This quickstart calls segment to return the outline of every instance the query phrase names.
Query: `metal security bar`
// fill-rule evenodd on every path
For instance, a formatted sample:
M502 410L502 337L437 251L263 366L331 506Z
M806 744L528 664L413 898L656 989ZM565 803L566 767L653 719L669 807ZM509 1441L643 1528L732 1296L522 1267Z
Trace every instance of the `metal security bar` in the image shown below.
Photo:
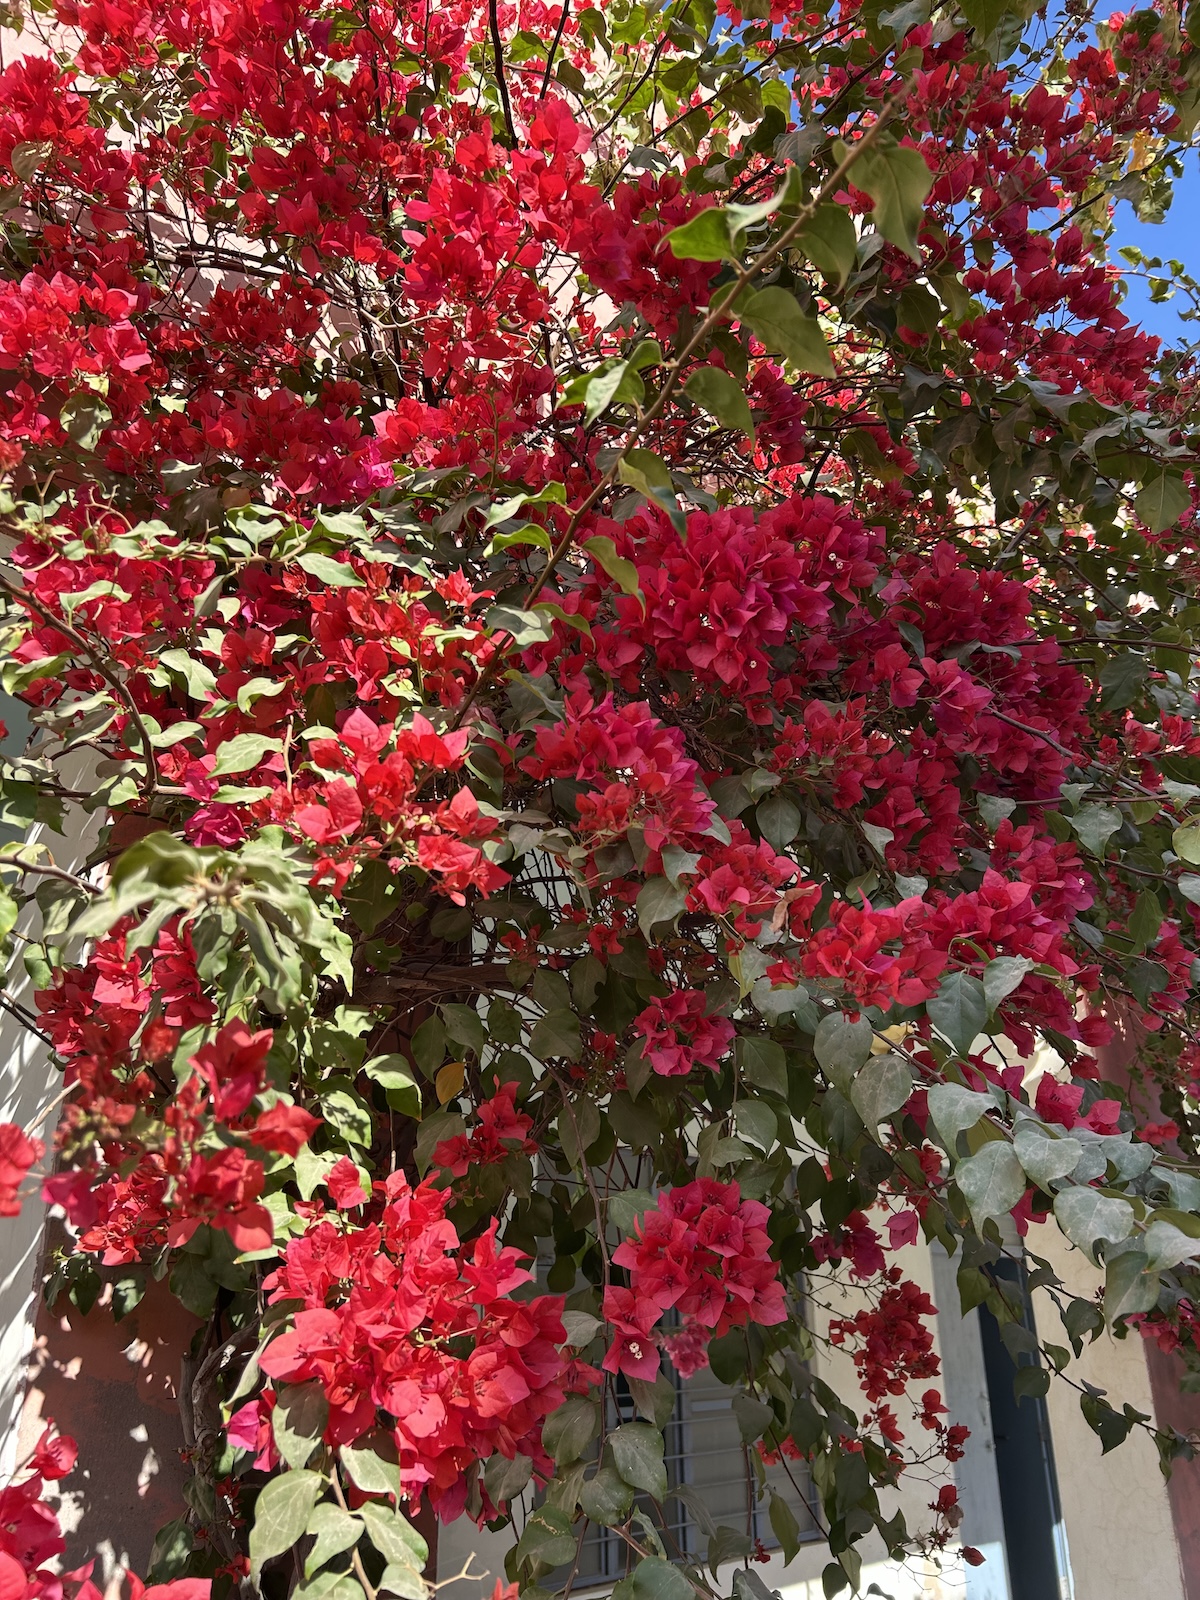
M664 1462L670 1490L687 1485L687 1501L671 1493L662 1509L667 1521L664 1529L655 1516L668 1556L706 1560L711 1525L741 1531L766 1550L777 1546L768 1519L766 1499L758 1500L755 1473L732 1410L732 1393L707 1367L685 1380L668 1368L676 1389L675 1411L666 1429ZM592 1524L585 1535L572 1587L573 1594L616 1582L628 1574L630 1551L619 1535L607 1528ZM808 1503L810 1485L803 1461L790 1462L791 1478L775 1468L768 1471L768 1485L785 1497L805 1537L820 1537ZM619 1377L608 1420L610 1428L635 1418L636 1410L624 1379ZM566 1568L548 1586L560 1586L567 1580Z

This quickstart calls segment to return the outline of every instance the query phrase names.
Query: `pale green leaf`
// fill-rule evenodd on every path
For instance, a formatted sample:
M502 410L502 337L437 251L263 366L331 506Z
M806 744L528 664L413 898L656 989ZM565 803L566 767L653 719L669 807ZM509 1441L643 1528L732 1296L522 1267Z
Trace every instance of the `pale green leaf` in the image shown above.
M1001 956L993 958L984 968L982 979L986 1008L989 1015L994 1015L1000 1005L1007 996L1017 989L1025 976L1036 965L1031 959L1024 957Z
M927 1098L930 1115L939 1134L951 1154L955 1153L959 1134L973 1128L993 1106L990 1097L957 1084L938 1084L929 1089Z
M611 1433L608 1441L616 1468L622 1479L636 1489L644 1490L659 1502L666 1497L668 1486L664 1457L664 1437L651 1423L638 1421L624 1424Z
M967 1054L976 1038L987 1026L988 1010L983 985L979 979L963 970L947 973L940 982L938 994L927 1002L926 1009L932 1023L960 1054Z
M1083 1151L1081 1142L1068 1136L1055 1136L1037 1122L1024 1121L1018 1125L1014 1134L1014 1150L1028 1176L1043 1190L1048 1190L1050 1183L1068 1176L1076 1169Z
M1134 1209L1125 1199L1105 1195L1090 1187L1076 1186L1064 1190L1057 1195L1054 1208L1056 1217L1067 1237L1095 1261L1097 1242L1121 1243L1133 1231Z
M874 1036L870 1021L863 1015L852 1021L843 1013L837 1012L823 1017L816 1030L814 1040L814 1053L828 1080L844 1093L848 1094L855 1074L869 1057Z
M968 1204L976 1227L980 1231L987 1220L1001 1217L1009 1213L1024 1195L1027 1186L1025 1173L1011 1146L1003 1140L989 1140L978 1153L958 1163L954 1170L954 1179Z
M903 1107L911 1096L913 1087L912 1074L907 1064L900 1056L889 1052L869 1059L857 1074L851 1087L850 1099L868 1130L872 1131Z
M309 1518L326 1482L319 1473L306 1470L286 1471L266 1482L257 1499L249 1542L250 1559L256 1566L294 1547L307 1530Z
M215 765L211 770L212 777L239 773L255 769L267 754L279 753L283 748L280 739L259 734L241 733L222 743L217 749Z
M296 564L311 575L328 585L335 587L362 587L364 582L353 570L349 564L338 561L331 557L317 552L306 552L296 558Z

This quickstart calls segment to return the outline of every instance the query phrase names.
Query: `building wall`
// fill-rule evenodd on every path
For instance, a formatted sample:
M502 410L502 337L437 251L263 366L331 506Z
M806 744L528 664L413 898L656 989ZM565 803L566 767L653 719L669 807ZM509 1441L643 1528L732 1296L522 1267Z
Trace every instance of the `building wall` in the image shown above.
M1076 1600L1125 1600L1145 1596L1160 1600L1186 1600L1168 1487L1160 1472L1156 1447L1143 1429L1135 1429L1124 1443L1105 1456L1079 1408L1079 1392L1060 1379L1052 1383L1047 1398ZM1129 1404L1152 1417L1154 1412L1145 1348L1136 1334L1117 1340L1105 1332L1064 1375L1106 1390L1115 1405ZM1051 1263L1070 1292L1089 1299L1102 1284L1102 1275L1050 1224L1031 1231L1030 1249ZM1034 1302L1039 1334L1050 1342L1066 1343L1058 1315L1046 1291L1034 1291Z

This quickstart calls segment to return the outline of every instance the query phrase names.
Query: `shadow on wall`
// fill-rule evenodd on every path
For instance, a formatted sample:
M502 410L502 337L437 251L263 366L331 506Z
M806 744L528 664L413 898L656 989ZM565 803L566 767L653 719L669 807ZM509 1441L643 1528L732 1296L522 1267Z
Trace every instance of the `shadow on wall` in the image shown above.
M125 1568L144 1576L157 1529L180 1514L187 1470L181 1458L184 1440L178 1402L178 1384L182 1358L199 1323L159 1284L152 1282L138 1307L117 1324L102 1301L85 1317L63 1297L52 1312L43 1303L38 1312L21 1441L22 1456L31 1450L46 1416L78 1441L79 1457L75 1471L62 1483L62 1521L68 1546L62 1562L66 1570L96 1557L96 1580L101 1587L111 1586Z

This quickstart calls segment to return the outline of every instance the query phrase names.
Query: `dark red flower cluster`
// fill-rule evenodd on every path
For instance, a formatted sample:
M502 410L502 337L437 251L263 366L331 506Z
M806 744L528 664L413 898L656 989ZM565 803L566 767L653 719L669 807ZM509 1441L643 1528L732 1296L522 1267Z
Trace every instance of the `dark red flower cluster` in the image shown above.
M658 1374L660 1343L684 1376L707 1364L707 1341L749 1321L765 1327L784 1321L788 1313L777 1266L769 1255L768 1208L755 1201L742 1199L738 1186L704 1178L666 1192L638 1221L634 1237L626 1240L612 1253L613 1264L629 1270L629 1287L613 1285L605 1292L603 1310L615 1333L604 1360L604 1369L648 1380ZM667 1312L673 1312L681 1325L673 1332L656 1327Z
M662 1076L684 1076L700 1065L716 1071L732 1044L735 1032L732 1024L722 1016L706 1016L706 995L701 991L676 989L666 996L654 999L634 1020L634 1027L643 1040L642 1051L655 1072Z
M910 1382L936 1376L940 1369L932 1329L922 1320L936 1315L936 1309L926 1293L913 1282L902 1279L899 1270L892 1267L885 1275L887 1284L872 1307L859 1310L850 1318L833 1319L828 1329L833 1344L850 1348L866 1398L876 1402L886 1395L902 1395Z
M513 1153L535 1154L538 1146L529 1137L533 1124L531 1117L515 1108L517 1086L510 1081L498 1086L494 1094L477 1107L477 1124L469 1135L464 1133L439 1142L434 1148L433 1163L457 1178L465 1177L473 1168L502 1162Z

